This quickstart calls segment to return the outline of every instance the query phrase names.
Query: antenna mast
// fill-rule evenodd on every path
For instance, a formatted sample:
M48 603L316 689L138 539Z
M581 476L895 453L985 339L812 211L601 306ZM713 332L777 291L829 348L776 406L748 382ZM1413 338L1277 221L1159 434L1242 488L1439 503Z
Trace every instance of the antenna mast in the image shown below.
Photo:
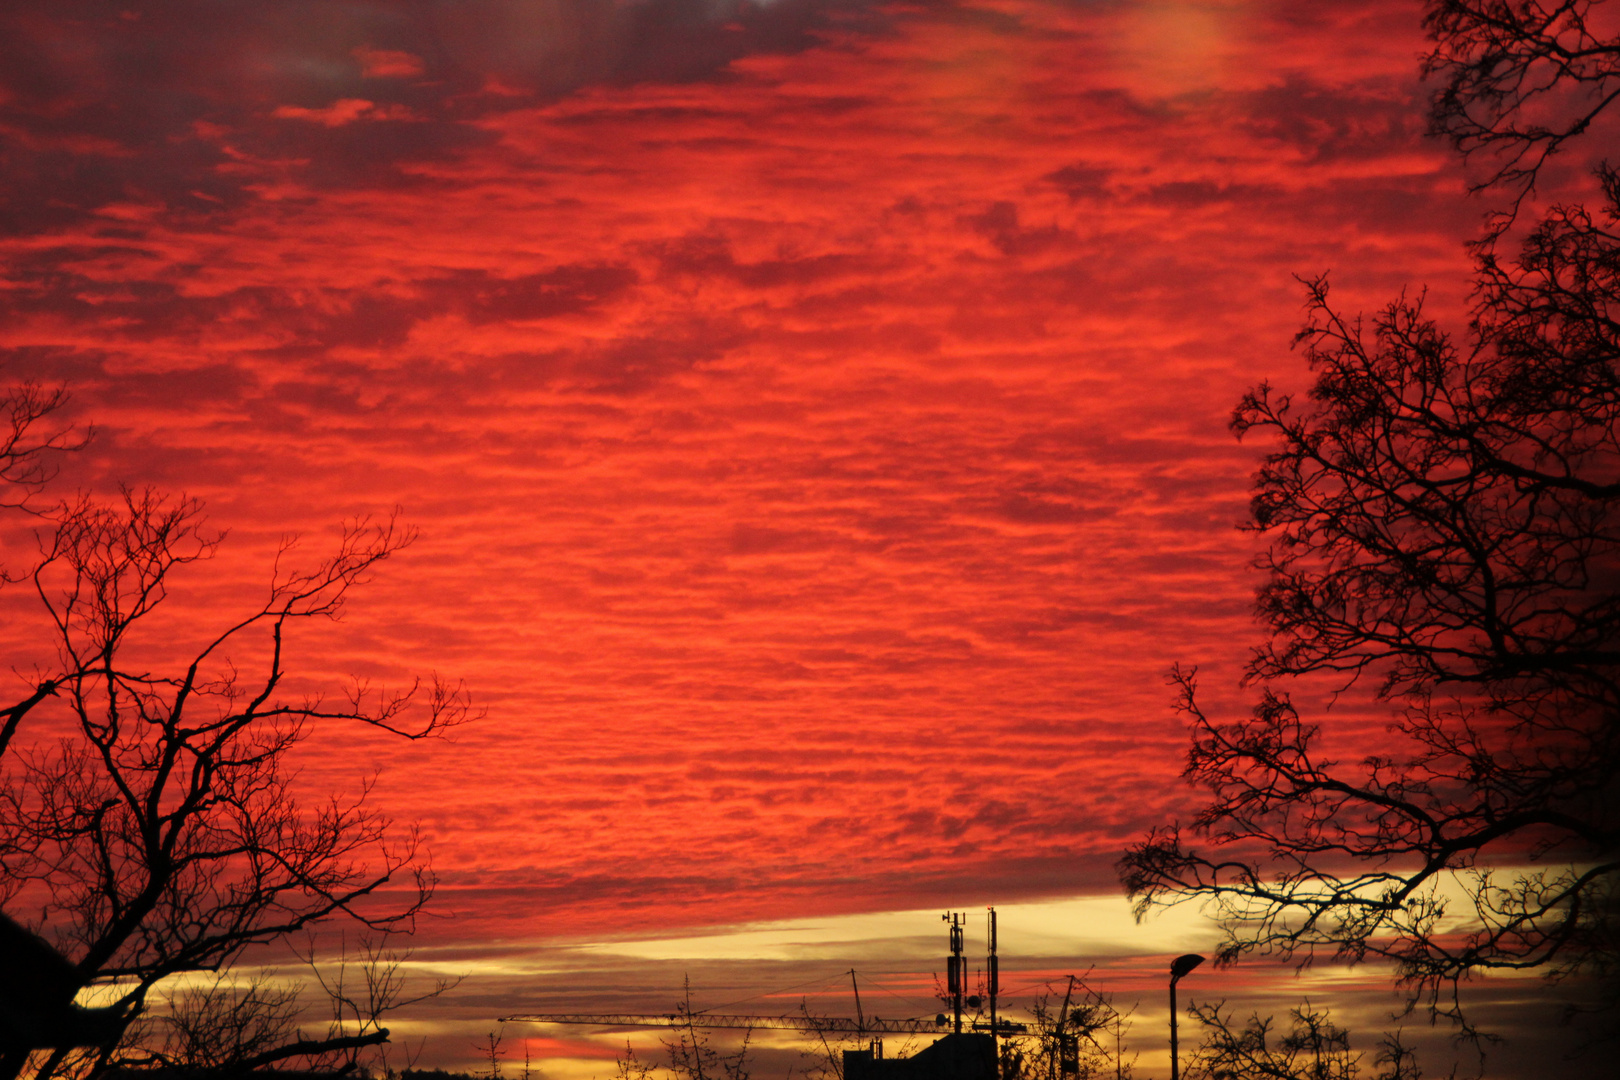
M947 988L952 1000L954 1021L953 1032L961 1035L963 1028L963 1001L966 972L964 957L964 913L948 912L941 919L949 922L950 956L948 960L948 973Z

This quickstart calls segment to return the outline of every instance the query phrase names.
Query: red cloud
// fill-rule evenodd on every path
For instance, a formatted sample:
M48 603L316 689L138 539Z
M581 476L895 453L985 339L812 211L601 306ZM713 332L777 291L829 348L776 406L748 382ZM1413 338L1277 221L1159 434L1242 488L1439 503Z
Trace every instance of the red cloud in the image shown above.
M421 58L407 51L381 49L360 45L351 50L351 54L360 62L362 76L369 78L409 78L424 74L425 64Z
M278 118L304 120L320 124L325 127L338 127L375 115L376 106L373 102L363 99L343 98L323 108L305 108L294 106L281 106L274 109L271 115Z

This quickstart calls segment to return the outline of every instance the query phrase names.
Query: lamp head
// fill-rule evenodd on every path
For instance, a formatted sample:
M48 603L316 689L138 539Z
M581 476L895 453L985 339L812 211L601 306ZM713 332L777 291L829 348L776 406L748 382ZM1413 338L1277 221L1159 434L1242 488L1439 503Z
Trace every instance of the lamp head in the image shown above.
M1171 983L1178 981L1205 961L1205 957L1197 954L1184 954L1173 960L1170 966Z

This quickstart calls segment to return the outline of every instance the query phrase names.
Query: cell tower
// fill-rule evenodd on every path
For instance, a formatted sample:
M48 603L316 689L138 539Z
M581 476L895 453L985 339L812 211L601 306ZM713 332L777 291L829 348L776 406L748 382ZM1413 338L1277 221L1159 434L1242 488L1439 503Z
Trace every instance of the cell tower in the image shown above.
M954 1023L952 1031L956 1034L961 1034L963 1029L963 1007L966 977L964 954L964 929L966 913L946 912L941 919L950 923L949 940L950 952L947 969L947 989L952 1001Z

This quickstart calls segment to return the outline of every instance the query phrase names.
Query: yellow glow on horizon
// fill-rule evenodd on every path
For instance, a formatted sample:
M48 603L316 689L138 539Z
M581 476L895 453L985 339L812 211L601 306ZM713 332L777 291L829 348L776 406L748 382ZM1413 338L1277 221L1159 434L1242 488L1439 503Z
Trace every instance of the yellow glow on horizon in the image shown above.
M890 960L931 957L944 949L940 910L912 909L743 924L700 933L584 943L575 946L584 952L653 960L710 959L745 960L809 960L847 956L852 951L870 952ZM1190 905L1158 912L1137 924L1126 900L1115 893L997 906L999 951L1005 956L1084 957L1152 954L1210 947L1219 931ZM968 953L982 951L986 917L983 907L969 908Z

